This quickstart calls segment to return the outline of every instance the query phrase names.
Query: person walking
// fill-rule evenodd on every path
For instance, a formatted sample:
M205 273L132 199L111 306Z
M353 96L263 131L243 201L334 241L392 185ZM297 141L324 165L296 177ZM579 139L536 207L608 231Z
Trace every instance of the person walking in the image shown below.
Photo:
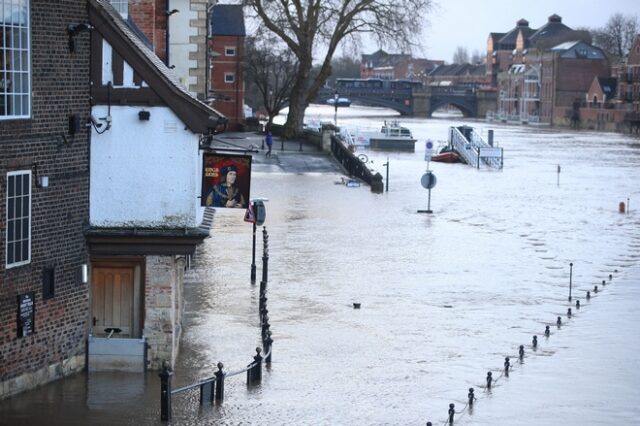
M273 140L271 132L269 131L266 136L267 151L265 155L268 157L271 157L271 155Z

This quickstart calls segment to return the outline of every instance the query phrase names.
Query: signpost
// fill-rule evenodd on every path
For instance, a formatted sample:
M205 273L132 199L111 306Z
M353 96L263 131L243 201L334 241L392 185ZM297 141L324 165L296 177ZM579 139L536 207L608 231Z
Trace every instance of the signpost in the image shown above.
M436 185L437 181L436 176L428 169L421 179L421 184L424 188L428 190L428 203L427 210L418 210L417 213L425 213L429 214L433 213L430 208L431 190Z
M434 146L432 141L431 140L427 140L425 144L425 155L424 160L428 162L431 161L431 157L433 156ZM427 165L427 169L428 171L428 167Z
M266 199L252 199L249 204L245 213L244 221L251 223L253 223L252 248L251 280L254 285L256 278L256 266L255 262L256 240L256 233L257 227L263 224L266 218L266 210L264 205L264 201L269 201Z

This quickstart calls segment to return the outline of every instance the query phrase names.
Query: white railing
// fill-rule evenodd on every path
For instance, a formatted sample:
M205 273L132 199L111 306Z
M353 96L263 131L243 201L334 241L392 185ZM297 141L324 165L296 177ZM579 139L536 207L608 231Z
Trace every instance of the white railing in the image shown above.
M469 139L462 133L459 128L451 127L449 135L449 143L458 154L462 156L467 164L473 167L480 168L481 162L489 167L501 169L503 166L503 155L502 148L500 148L489 145L475 129L469 128ZM482 155L484 150L485 155Z

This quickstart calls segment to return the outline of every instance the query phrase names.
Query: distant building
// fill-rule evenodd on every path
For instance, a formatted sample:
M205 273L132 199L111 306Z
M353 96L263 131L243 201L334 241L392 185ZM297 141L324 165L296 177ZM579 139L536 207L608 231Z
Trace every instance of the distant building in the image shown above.
M244 53L244 42L246 35L242 5L217 4L212 9L210 19L210 36L209 45L212 71L209 98L213 107L225 115L228 119L228 130L239 130L240 124L244 119L244 73L243 69Z
M443 60L434 60L419 58L414 58L408 54L390 54L382 50L379 50L372 54L365 54L361 56L360 74L360 78L376 78L389 80L398 79L422 80L437 66L444 64Z
M425 81L426 84L436 86L467 85L470 86L482 86L486 84L485 65L457 64L440 65L427 74Z

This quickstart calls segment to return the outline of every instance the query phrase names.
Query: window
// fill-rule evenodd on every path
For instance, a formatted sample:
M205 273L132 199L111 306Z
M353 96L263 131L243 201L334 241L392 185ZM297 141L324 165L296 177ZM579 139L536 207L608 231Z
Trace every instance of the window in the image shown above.
M0 0L0 119L26 118L30 117L30 51L29 0Z
M115 9L125 18L129 17L128 16L128 5L129 1L127 0L110 0L110 2Z
M23 265L30 262L30 225L31 203L31 170L21 171L9 172L7 176L7 204L6 225L7 229L6 236L6 264L7 268Z
M236 74L227 72L227 73L224 74L224 79L225 83L234 83L235 81L235 75Z
M236 48L234 47L225 47L225 56L235 56L236 54Z

